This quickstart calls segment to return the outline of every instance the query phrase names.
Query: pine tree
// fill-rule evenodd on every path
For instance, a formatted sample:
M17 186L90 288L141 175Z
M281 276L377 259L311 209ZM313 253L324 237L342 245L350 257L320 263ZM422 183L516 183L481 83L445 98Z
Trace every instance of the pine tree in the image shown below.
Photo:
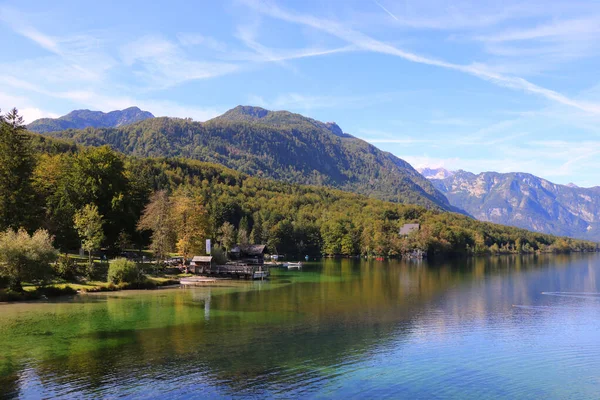
M0 229L12 228L17 229L21 227L32 228L36 211L34 203L35 197L32 182L32 177L35 163L30 149L29 138L24 132L23 118L19 115L17 108L13 109L0 119Z
M254 244L259 244L263 243L264 240L263 235L263 221L260 213L257 213L254 221L254 225L252 231L250 235L250 241Z

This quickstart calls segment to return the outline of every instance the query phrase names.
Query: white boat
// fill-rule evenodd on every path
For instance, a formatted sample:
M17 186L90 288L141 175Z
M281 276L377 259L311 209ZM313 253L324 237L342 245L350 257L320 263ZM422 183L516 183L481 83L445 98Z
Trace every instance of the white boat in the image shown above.
M265 279L269 277L269 273L266 271L255 271L253 274L253 279Z
M302 263L300 262L289 262L284 264L284 267L286 267L289 269L301 269L302 267Z

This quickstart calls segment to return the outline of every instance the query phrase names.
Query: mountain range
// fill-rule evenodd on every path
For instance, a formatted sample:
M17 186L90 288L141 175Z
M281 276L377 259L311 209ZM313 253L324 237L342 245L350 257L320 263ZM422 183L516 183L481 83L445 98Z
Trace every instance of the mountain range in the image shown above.
M60 131L70 129L81 129L89 127L117 127L130 124L154 117L154 115L147 111L143 111L137 107L132 107L122 110L117 110L106 113L100 111L80 110L75 110L57 119L47 118L38 119L27 125L27 129L33 132L44 133Z
M47 132L49 136L73 140L77 143L94 146L107 145L126 154L148 157L183 157L221 164L247 174L266 177L292 183L328 186L395 202L422 205L431 208L454 211L445 196L407 162L343 131L338 125L332 122L326 123L286 111L270 111L259 107L239 106L207 122L197 122L187 119L161 117L148 119L125 126L79 129Z
M477 219L552 234L600 241L600 187L582 188L572 184L558 185L530 174L485 172L478 175L463 171L449 171L443 168L423 168L418 171L405 161L345 132L335 122L323 122L286 111L273 111L251 106L239 106L209 121L197 122L188 119L157 117L136 107L105 113L78 109L56 120L42 119L34 122L27 127L33 131L91 146L108 145L123 153L144 157L180 157L221 164L247 174L295 183L328 186L385 200L468 214Z
M575 185L558 185L528 173L508 173L486 172L475 174L459 170L441 179L431 179L432 183L445 195L453 206L461 208L477 219L557 235L600 241L600 187L582 188ZM434 176L444 176L439 170Z
M444 179L453 176L455 172L454 171L450 171L443 168L430 168L424 167L426 168L417 168L418 172L422 174L425 178L430 179Z

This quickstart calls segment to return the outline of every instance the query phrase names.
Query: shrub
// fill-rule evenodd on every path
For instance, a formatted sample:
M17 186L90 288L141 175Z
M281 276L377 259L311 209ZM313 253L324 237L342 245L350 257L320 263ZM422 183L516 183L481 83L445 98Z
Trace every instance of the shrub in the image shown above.
M52 245L52 239L46 230L37 230L33 235L29 235L23 228L16 231L10 229L0 233L0 274L8 278L10 283L10 288L15 291L19 292L23 290L20 282L27 281L40 285L51 276L53 271L50 265L57 257L57 252Z
M110 263L108 270L108 282L115 284L128 283L136 283L141 281L141 274L137 265L133 262L123 258L119 258Z
M78 275L79 271L78 266L74 260L66 254L59 256L57 261L54 265L54 271L57 276L66 280L73 280Z

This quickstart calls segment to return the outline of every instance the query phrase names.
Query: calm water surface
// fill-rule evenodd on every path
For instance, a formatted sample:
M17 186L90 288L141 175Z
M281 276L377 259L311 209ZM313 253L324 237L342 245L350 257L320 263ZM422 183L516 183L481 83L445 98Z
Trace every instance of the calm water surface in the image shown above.
M56 302L0 305L0 398L96 398L100 397L187 398L191 397L394 398L455 399L474 398L598 398L600 391L600 258L597 254L580 256L483 258L443 263L362 262L347 260L316 262L299 271L277 271L271 282L240 282L228 287L163 290L84 295Z

